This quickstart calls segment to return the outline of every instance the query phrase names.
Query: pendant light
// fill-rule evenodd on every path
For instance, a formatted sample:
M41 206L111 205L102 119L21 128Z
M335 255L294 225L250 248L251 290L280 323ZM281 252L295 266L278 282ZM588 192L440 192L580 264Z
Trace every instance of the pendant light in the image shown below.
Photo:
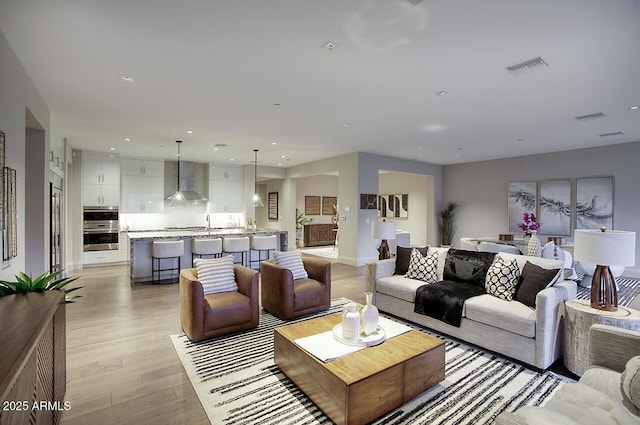
M258 149L254 149L254 193L252 199L252 200L254 207L264 207L264 205L257 191L257 157Z

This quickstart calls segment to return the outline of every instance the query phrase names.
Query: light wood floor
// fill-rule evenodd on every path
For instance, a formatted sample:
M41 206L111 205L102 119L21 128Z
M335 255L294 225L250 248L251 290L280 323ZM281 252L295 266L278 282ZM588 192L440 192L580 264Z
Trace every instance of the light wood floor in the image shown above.
M63 414L61 424L66 425L137 424L141 425L210 424L168 336L181 331L179 315L179 289L177 284L167 285L130 284L127 264L86 269L70 273L81 278L75 284L85 286L79 292L84 297L67 306L67 390L65 399L71 403L71 409ZM334 263L332 267L332 298L344 297L364 303L364 268Z

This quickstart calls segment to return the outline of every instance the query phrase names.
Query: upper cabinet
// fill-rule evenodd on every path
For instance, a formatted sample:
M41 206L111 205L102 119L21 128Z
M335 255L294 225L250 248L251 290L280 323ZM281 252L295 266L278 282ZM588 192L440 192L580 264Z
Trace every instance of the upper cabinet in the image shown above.
M90 153L83 153L83 205L90 206L118 206L120 203L120 162L119 158L104 154Z
M242 212L243 208L242 202L243 188L243 173L241 167L227 166L223 166L215 164L209 164L209 212L214 213L237 213Z
M121 213L162 213L164 210L164 161L157 160L122 159L122 192Z

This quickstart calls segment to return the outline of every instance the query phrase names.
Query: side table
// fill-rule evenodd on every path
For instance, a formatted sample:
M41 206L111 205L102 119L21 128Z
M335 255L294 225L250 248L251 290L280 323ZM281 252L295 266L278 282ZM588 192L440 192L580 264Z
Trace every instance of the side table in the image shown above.
M640 331L640 311L628 307L618 306L618 311L607 311L591 308L589 300L567 300L565 305L564 360L564 364L569 370L580 377L589 366L589 349L590 329L593 324L603 324L636 331Z

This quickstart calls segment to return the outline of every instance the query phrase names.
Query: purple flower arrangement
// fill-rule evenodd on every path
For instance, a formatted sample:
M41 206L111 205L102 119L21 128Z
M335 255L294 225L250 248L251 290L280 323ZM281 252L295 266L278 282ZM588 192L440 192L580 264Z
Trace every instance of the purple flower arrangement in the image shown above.
M523 215L523 222L518 225L519 228L524 231L526 235L530 235L532 231L537 231L540 227L541 223L539 223L537 218L534 213L529 213L525 212Z

